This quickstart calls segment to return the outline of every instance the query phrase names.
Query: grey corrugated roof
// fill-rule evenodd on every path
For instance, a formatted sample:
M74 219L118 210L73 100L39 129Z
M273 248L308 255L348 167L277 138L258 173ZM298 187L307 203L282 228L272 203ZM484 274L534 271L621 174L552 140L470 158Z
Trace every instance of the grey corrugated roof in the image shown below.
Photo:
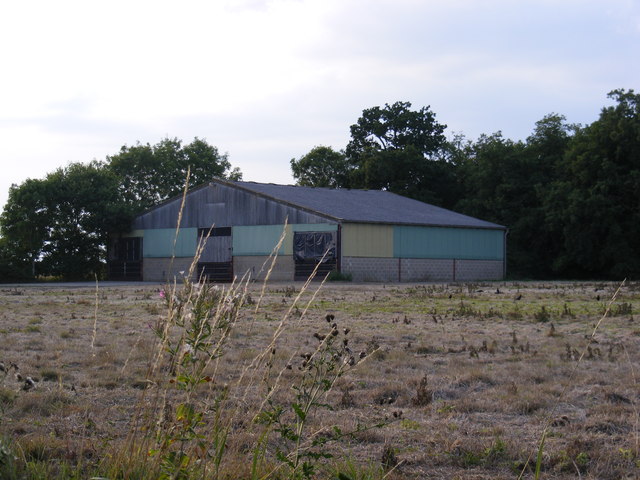
M505 227L395 194L387 191L320 188L246 182L227 182L242 188L297 206L344 221L351 222L420 225L504 229Z

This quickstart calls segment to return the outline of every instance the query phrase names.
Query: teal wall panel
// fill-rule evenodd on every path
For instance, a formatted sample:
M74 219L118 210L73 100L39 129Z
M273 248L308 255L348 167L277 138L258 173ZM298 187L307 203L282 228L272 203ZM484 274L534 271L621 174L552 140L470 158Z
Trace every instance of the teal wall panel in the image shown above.
M402 226L394 226L394 258L436 258L494 260L504 260L504 230L458 228Z
M241 256L269 255L273 250L279 241L283 232L284 225L260 225L256 226L232 226L233 256ZM337 231L337 224L294 224L286 226L286 235L282 245L278 252L279 255L293 255L293 232L308 231Z
M175 246L175 254L174 251L174 240L176 236L176 230L172 228L164 229L148 229L144 231L143 244L143 257L150 258L158 258L175 256L176 257L191 257L195 256L197 245L197 228L184 228L180 229Z
M234 256L269 255L273 250L279 241L283 232L284 225L264 225L260 226L236 226L232 227L232 243ZM278 252L279 255L291 254L291 252L286 252L287 248L286 239Z

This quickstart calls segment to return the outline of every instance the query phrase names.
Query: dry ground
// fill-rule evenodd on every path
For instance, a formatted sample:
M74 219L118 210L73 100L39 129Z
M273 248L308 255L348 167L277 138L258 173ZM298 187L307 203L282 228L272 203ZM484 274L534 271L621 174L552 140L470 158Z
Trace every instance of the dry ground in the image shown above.
M311 421L317 431L335 424L346 429L387 419L388 425L362 432L329 445L345 469L357 464L376 472L382 463L398 465L388 478L445 478L478 479L517 478L531 454L533 464L544 427L548 426L540 478L586 478L611 479L640 477L638 362L640 358L640 283L625 283L589 344L591 336L619 285L608 283L500 283L416 285L373 285L326 283L303 315L315 283L293 311L275 351L273 371L282 373L282 383L295 382L302 354L319 344L314 335L329 333L326 314L333 314L341 334L349 327L349 345L359 363L341 378L326 400L333 409L320 409ZM0 289L0 360L7 372L0 371L0 433L18 442L27 454L43 461L94 461L132 430L131 421L143 392L149 395L154 388L146 378L149 362L157 348L152 327L166 311L158 292L162 286L103 286L86 288L31 286ZM302 284L270 284L258 306L262 284L249 285L251 304L243 307L241 318L215 374L215 384L233 384L244 367L266 348L277 325L291 306ZM229 454L242 458L251 442L250 416L242 415L229 442ZM245 389L258 406L266 388L258 380ZM24 391L26 376L35 380L34 387ZM286 403L289 394L284 387L280 399ZM525 470L524 478L533 478L532 470Z

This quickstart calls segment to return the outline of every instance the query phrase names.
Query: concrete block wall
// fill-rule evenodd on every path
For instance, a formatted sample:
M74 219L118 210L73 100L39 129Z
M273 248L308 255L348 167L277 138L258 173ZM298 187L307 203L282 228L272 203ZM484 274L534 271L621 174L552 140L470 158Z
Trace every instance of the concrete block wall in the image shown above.
M398 259L392 258L360 257L343 257L341 267L342 273L351 273L353 282L399 282L399 264Z
M342 257L342 273L350 273L354 282L437 282L493 280L503 280L503 262L484 260L455 260L455 280L454 276L454 261L450 259L408 259L365 257ZM143 258L143 280L164 282L189 271L193 258L185 257L183 258L173 258L173 265L170 258ZM263 280L270 263L265 266L265 271L260 271L268 256L235 256L233 259L234 275L240 278L249 270L252 279ZM270 278L275 281L292 281L295 273L295 264L291 255L279 255Z
M264 279L271 264L272 259L267 256L233 256L234 275L241 279L248 270L250 273L250 278L259 281ZM295 266L292 255L280 255L276 258L276 262L270 276L270 280L279 281L294 281ZM264 267L264 271L261 270L266 260L268 262Z
M439 259L411 259L360 257L343 257L341 269L343 273L350 273L354 282L445 282L458 281L501 280L503 276L503 261L467 260Z
M504 277L504 269L502 261L481 260L456 260L456 281L464 282L465 281L488 280L502 280Z
M143 258L143 281L156 281L163 282L168 280L172 280L174 276L182 277L187 274L193 261L193 257L181 257L172 259L170 258ZM197 269L195 273L197 274Z
M445 282L453 280L453 275L454 261L451 259L399 259L401 266L401 277L400 281L405 282Z

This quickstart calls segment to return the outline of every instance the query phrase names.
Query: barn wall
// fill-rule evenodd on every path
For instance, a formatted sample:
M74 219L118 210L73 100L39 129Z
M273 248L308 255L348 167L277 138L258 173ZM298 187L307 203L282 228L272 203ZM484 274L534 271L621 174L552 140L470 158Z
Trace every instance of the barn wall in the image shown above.
M181 228L176 239L176 232L175 228L164 228L162 229L150 229L144 231L143 242L143 258L160 258L173 256L174 252L174 240L175 242L175 257L194 257L197 246L197 228Z
M399 282L398 259L391 258L371 257L350 257L342 256L342 265L341 272L351 274L353 282Z
M193 261L193 257L174 258L173 260L167 257L163 258L158 257L156 258L145 258L143 261L143 277L144 281L155 281L164 282L168 280L172 280L176 277L181 278L187 274Z
M243 225L283 225L287 220L289 224L332 223L327 218L262 197L254 193L231 186L214 182L193 190L187 194L182 215L181 228L202 228ZM183 198L179 197L169 201L135 218L133 229L144 229L175 228Z
M239 226L233 227L232 237L233 239L233 256L269 255L273 250L279 241L283 233L284 225L261 225L257 226ZM337 224L294 224L292 225L287 225L283 242L278 252L279 255L293 255L293 233L307 231L337 231Z
M504 260L504 230L461 228L408 226L394 226L394 256L398 258L437 258L487 260Z
M504 261L465 260L458 260L456 267L456 281L496 280L502 280L504 277Z
M351 274L353 281L360 282L438 282L499 280L503 279L503 261L472 260L404 258L354 257L342 257L342 272Z
M412 258L410 259L398 259L401 266L400 282L431 282L454 281L454 259L424 259Z
M273 259L266 255L260 256L254 255L250 256L234 256L234 275L241 279L245 273L249 272L250 278L260 281L264 279L267 272L271 267ZM270 276L270 280L275 281L293 281L295 267L292 255L277 255L276 262Z
M342 238L342 255L346 257L372 257L376 258L393 257L393 227L389 225L359 224L351 224L347 223L343 225L341 234Z
M264 225L260 226L237 226L232 228L233 256L267 255L271 253L280 240L284 229L284 225ZM289 224L286 228L286 236L277 254L292 254L291 227Z

